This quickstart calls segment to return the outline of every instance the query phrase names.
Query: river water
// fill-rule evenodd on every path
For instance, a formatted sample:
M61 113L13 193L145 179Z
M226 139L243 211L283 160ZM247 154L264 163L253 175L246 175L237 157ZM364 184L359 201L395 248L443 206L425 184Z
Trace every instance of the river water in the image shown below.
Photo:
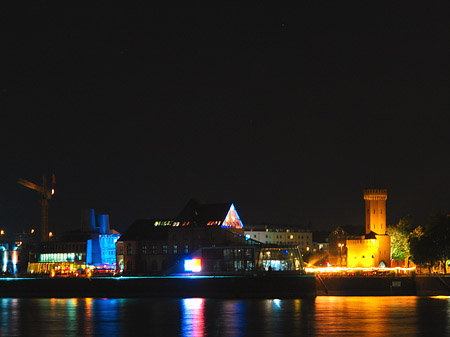
M83 298L63 299L1 298L0 336L195 336L354 336L450 336L450 297L318 297L314 299L294 299L284 300L270 299L258 299L240 300L189 298L181 299L114 299Z

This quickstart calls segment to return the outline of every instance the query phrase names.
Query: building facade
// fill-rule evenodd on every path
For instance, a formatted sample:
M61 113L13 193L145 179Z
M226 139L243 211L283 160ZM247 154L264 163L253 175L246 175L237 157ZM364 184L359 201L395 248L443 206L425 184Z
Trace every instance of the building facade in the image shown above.
M390 267L390 238L386 233L386 211L387 189L365 189L363 195L365 202L365 232L362 233L362 228L356 228L350 229L343 226L337 228L329 235L329 261L332 266L339 266L352 268L359 267L367 268L370 267Z
M243 225L233 203L213 204L204 204L191 200L174 219L167 219L137 220L126 230L116 244L117 270L126 275L162 275L175 265L179 263L199 249L205 247L240 245L244 245L245 241Z
M120 236L118 232L110 228L108 215L104 214L95 215L95 211L91 209L85 212L82 222L82 226L81 230L70 231L62 234L59 238L37 244L31 251L30 258L28 265L28 272L32 274L37 274L64 275L68 276L87 273L112 274L116 268L116 250L115 245Z
M301 252L307 252L312 251L313 244L312 239L312 232L300 229L274 228L266 228L264 229L252 228L249 229L245 230L245 235L247 239L252 239L260 242L264 244L291 245L297 245Z

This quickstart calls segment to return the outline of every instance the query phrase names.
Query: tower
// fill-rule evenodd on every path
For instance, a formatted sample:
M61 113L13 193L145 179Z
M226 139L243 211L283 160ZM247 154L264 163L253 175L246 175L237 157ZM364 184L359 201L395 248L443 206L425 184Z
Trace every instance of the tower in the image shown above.
M375 233L384 235L386 232L386 211L387 189L365 189L364 192L365 207L366 221L366 235L372 231Z

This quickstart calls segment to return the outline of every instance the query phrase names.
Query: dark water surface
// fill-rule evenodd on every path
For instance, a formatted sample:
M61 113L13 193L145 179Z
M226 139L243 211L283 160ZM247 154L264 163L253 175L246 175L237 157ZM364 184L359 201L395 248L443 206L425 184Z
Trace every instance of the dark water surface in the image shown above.
M317 297L316 299L282 300L241 300L192 298L180 299L95 299L89 298L53 299L1 298L0 336L87 336L91 335L106 336L205 336L299 336L303 335L320 336L330 335L349 336L450 336L450 297Z

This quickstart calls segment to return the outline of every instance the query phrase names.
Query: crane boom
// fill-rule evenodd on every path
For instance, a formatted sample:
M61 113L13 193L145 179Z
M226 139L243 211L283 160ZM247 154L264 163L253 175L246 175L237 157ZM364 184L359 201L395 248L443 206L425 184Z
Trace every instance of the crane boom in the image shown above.
M47 188L46 177L44 174L43 178L43 182L42 186L33 183L21 178L18 181L18 183L26 187L36 191L40 193L41 197L41 242L47 242L49 238L48 227L48 199L49 201L54 193L53 185L50 190ZM54 175L53 177L53 184L54 182Z
M37 191L42 194L44 193L44 191L43 187L28 181L24 179L20 178L18 182L20 184L26 187L34 190Z

